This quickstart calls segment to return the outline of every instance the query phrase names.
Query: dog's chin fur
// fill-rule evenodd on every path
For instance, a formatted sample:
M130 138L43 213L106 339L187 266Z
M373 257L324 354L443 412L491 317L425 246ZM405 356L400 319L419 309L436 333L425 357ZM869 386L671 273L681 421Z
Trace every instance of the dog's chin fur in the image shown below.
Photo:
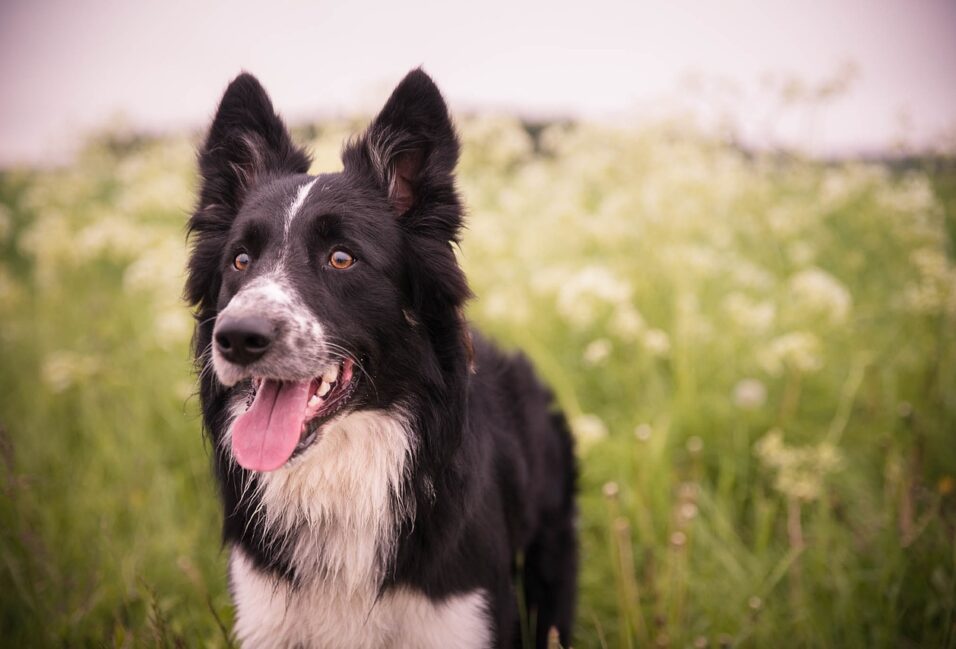
M244 647L511 647L519 632L518 597L535 622L534 645L544 647L552 626L570 643L576 590L575 468L569 431L550 394L521 355L504 355L467 326L461 315L470 292L454 253L463 213L453 182L459 144L440 93L426 74L416 69L402 81L366 133L345 145L342 173L308 176L309 156L295 146L261 86L251 75L242 75L228 87L198 158L202 177L197 208L188 225L193 242L185 295L196 308L195 352L205 428L210 436L223 506L223 538L230 552L229 582L236 609L236 634ZM233 455L233 433L254 444L264 440L248 422L261 420L261 408L238 428L260 379L272 381L265 407L279 408L279 393L298 399L304 382L331 401L305 411L295 451L286 425L279 456L242 462L275 471L248 471ZM248 322L251 317L264 324L265 351L241 357L222 339L222 322ZM329 254L344 248L356 261L345 270L331 267ZM319 376L342 367L342 382L321 393ZM238 250L249 258L235 265ZM515 592L518 565L522 592Z

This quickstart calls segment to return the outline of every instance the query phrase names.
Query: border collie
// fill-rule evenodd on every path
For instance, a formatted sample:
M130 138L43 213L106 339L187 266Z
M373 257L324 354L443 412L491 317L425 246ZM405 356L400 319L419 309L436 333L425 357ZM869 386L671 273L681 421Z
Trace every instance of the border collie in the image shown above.
M235 632L244 647L416 648L511 647L519 644L524 623L537 647L545 646L552 626L569 643L575 606L577 560L572 439L553 398L521 355L504 355L466 325L462 308L471 294L455 255L463 213L454 180L460 145L441 93L426 73L415 69L404 78L366 131L344 145L342 172L309 175L310 157L294 143L258 80L244 73L228 85L198 157L201 180L198 203L188 225L192 245L185 293L196 313L195 352L204 425L210 437L224 511L223 538L229 553L229 587L236 609Z

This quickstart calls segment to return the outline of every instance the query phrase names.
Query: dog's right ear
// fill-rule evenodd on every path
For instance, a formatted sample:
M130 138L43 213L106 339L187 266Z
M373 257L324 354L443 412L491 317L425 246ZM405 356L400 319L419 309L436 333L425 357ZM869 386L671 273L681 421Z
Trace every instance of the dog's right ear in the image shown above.
M284 124L275 111L266 91L254 76L245 72L230 83L223 96L205 141L199 152L199 168L201 176L198 205L188 224L188 231L194 242L186 289L186 299L194 306L201 305L205 307L215 300L214 290L218 284L218 263L225 237L249 190L264 178L271 175L306 173L310 165L310 158L302 149L295 146Z
M263 176L276 173L306 173L311 161L306 153L294 145L284 124L276 113L266 92L257 79L249 73L243 73L230 83L224 94L199 156L199 164L202 180L199 203L200 210L219 205L237 212L247 191Z

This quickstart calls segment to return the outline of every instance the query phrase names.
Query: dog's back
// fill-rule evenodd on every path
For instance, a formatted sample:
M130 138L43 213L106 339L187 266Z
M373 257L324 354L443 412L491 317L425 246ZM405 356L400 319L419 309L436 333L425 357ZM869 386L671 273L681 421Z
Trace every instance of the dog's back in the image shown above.
M460 481L454 509L445 504L446 516L459 518L458 538L432 548L431 558L435 584L454 590L457 581L462 589L479 584L492 591L493 613L500 630L517 629L515 597L521 597L528 616L536 621L537 646L545 646L547 631L553 626L568 643L575 611L577 563L575 489L576 472L570 433L550 391L537 378L528 360L521 354L506 355L475 332L475 362L468 392L467 414L460 448L455 456L450 474ZM434 586L422 577L419 552L428 544L428 517L422 517L411 532L405 555L399 555L397 582L405 579L431 590ZM520 570L524 592L514 592L515 570ZM474 560L488 554L480 563Z
M559 410L550 391L538 380L530 364L523 355L506 356L476 335L477 371L471 392L469 424L477 439L490 446L494 459L493 478L509 530L510 557L519 557L521 562L524 604L529 616L536 620L537 634L536 646L545 646L547 630L554 626L569 644L575 606L577 563L575 491L576 471L571 437L563 413Z

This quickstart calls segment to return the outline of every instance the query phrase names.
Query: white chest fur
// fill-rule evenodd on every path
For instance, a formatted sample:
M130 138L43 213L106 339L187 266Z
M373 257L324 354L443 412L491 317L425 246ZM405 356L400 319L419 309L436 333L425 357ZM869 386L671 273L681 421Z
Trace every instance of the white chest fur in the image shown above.
M403 489L404 478L413 461L414 439L401 412L359 411L327 424L318 443L283 468L259 477L257 490L266 527L286 534L291 549L294 568L303 583L295 588L255 569L241 548L231 549L230 576L237 611L235 631L244 648L307 649L407 649L485 648L492 642L485 597L479 590L436 601L408 589L394 589L375 599L383 573L395 549L395 535L402 520L414 514L415 502Z
M399 414L379 411L358 411L327 424L320 439L302 455L280 469L260 476L258 490L266 527L288 535L295 571L304 578L313 577L336 581L339 587L350 593L380 582L381 575L395 548L395 536L402 520L414 514L415 500L404 491L404 478L411 465L414 446L405 418Z
M434 602L422 594L408 589L392 589L376 601L374 591L365 589L345 593L320 580L293 590L287 585L255 569L242 550L235 548L231 552L230 568L232 587L237 609L236 634L244 648L283 649L454 649L485 649L492 643L485 598L480 590L454 596Z
M286 540L288 547L275 547L276 552L291 553L293 566L304 577L334 578L348 592L379 581L384 567L394 550L395 534L402 521L414 514L415 501L403 488L405 474L411 466L415 443L402 413L378 411L360 411L342 416L326 425L321 438L300 456L276 471L257 475L257 482L247 481L242 497L251 497L253 484L264 526ZM244 396L238 394L231 407L234 418L245 409ZM221 441L230 457L231 425Z

